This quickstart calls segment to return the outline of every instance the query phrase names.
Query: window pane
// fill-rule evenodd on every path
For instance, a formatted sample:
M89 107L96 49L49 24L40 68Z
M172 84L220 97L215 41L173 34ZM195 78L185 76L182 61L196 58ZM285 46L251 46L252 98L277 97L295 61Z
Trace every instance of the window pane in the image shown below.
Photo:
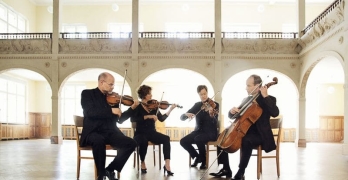
M9 28L8 31L8 33L17 33L17 28L16 28L12 26L7 27Z
M2 19L6 21L7 21L7 8L4 6L0 4L0 19Z
M12 94L9 94L8 97L8 122L11 123L15 123L16 121L16 117L17 111L16 113L17 107L16 107L17 105L16 96Z
M7 33L7 23L4 21L0 20L0 33Z
M64 123L65 124L74 124L73 119L73 115L75 114L74 110L75 112L75 104L74 100L68 99L70 100L65 100L64 106L65 104L64 110L65 108L65 113L64 118L65 116Z
M22 32L25 32L26 28L26 23L25 19L19 16L18 19L18 30Z
M25 123L25 98L22 96L17 96L17 118L16 116L17 121L15 122L23 124Z
M9 92L13 92L11 93L16 92L16 83L12 81L8 81L8 88L7 91Z
M2 78L0 78L0 91L8 92L7 91L7 80L6 80Z
M25 84L17 83L17 94L20 95L24 96L25 94Z
M6 115L7 117L7 94L2 92L0 92L0 122L7 122Z
M17 16L14 12L10 11L9 10L8 17L8 23L12 25L13 26L17 27Z

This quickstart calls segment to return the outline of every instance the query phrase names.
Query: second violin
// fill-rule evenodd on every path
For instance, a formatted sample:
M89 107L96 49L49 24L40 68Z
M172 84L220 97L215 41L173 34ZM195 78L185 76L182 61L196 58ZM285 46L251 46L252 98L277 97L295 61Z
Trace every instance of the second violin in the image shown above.
M167 101L163 101L159 102L157 100L153 99L149 100L145 103L141 103L149 109L155 109L159 108L163 110L166 110L169 106L173 105ZM182 108L182 106L178 105L175 107Z

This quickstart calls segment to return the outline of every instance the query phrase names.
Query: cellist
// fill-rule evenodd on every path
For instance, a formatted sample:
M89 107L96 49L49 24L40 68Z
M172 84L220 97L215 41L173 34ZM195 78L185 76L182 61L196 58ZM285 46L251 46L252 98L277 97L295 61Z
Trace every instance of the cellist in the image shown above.
M246 89L249 95L256 96L260 93L258 97L255 99L257 104L262 108L262 113L258 120L257 120L255 124L251 125L246 134L242 139L241 148L240 147L241 155L239 165L239 169L232 180L244 180L245 178L244 174L251 156L253 148L259 146L257 145L262 145L262 147L265 152L269 152L276 149L276 146L272 132L270 124L270 116L275 117L279 115L279 110L276 104L276 98L272 96L268 95L267 86L261 86L262 80L260 76L256 75L251 75L246 81ZM230 168L229 163L228 153L224 151L218 146L217 152L218 156L220 154L218 158L218 164L223 164L223 168L219 172L215 173L210 173L210 175L217 177L225 176L228 177L232 177L232 172ZM229 110L228 114L229 118L234 117L232 116L240 111L237 107L234 107Z

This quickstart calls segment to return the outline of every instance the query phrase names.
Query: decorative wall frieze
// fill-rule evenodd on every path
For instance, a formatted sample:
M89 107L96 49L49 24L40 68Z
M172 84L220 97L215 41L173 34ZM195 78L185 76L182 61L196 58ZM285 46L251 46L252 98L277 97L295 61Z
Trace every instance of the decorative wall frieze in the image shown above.
M52 59L52 56L31 56L33 55L29 56L28 55L26 56L22 56L14 55L16 56L12 55L10 56L2 55L1 57L0 55L0 59Z
M253 55L255 56L245 55L246 56L240 55L236 55L226 56L227 55L223 56L220 58L224 60L233 59L240 59L257 60L269 60L267 59L276 60L299 60L299 56L257 56Z
M344 4L346 3L341 3L336 7L328 14L322 19L318 22L309 30L301 37L301 44L303 47L308 46L312 44L322 37L323 35L327 34L333 29L339 25L344 21Z
M297 39L233 39L225 38L223 39L222 40L222 53L225 54L236 54L234 53L243 54L298 54L298 53L301 49L297 41Z
M51 40L49 39L2 39L4 40L0 40L0 54L50 54L51 52Z
M172 38L160 39L150 39L144 38L146 39L139 39L139 53L193 53L214 53L214 39L209 39L211 38L205 39L179 39Z
M335 31L328 35L329 34L325 34L328 36L324 38L322 36L320 40L321 41L316 41L316 43L309 44L307 45L303 42L302 37L299 41L299 43L300 43L302 47L306 47L302 49L304 50L300 53L300 58L304 57L309 52L310 52L311 49L314 49L320 45L324 43L330 39L334 36L343 31L344 27L345 26L342 26ZM341 44L340 40L341 38L337 42ZM341 35L342 39L342 43L343 42L343 38Z
M96 54L100 53L104 54L109 53L119 53L130 54L131 52L131 39L129 38L118 38L116 39L59 39L59 53L62 54Z
M132 59L132 56L96 56L94 55L86 56L80 55L82 56L75 55L77 56L70 55L68 56L59 56L59 59Z
M151 55L145 56L141 56L141 55L137 58L140 59L215 59L215 56L210 56L212 55L208 56L209 55L205 56L200 56L202 55L198 56L191 55L185 56L177 56L173 55L165 56L158 56L154 55L150 56Z

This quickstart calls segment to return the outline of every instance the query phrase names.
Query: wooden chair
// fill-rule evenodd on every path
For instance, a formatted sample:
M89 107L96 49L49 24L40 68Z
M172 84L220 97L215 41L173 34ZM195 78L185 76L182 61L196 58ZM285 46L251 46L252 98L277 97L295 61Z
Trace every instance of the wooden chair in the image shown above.
M158 151L159 165L159 169L161 169L161 156L162 152L161 148L161 144L156 144L150 141L148 141L148 145L153 147L153 156L154 166L156 166L156 158L155 156L156 146L158 146ZM139 151L139 147L137 146L135 151L134 152L134 157L133 166L135 169L135 164L137 164L137 169L139 172L139 166L140 158ZM136 122L132 122L133 136L134 134L134 133L136 129Z
M82 130L83 126L83 122L84 118L83 117L74 115L75 130L76 134L77 152L77 179L79 179L80 175L80 169L81 159L90 159L94 160L93 156L81 156L81 151L88 151L92 152L92 148L91 146L87 146L81 147L79 143ZM109 145L106 145L106 150L115 150L114 148ZM94 164L95 178L96 180L98 175L96 167ZM117 155L108 155L108 154L105 156L110 157L114 157ZM117 177L120 178L120 172L117 172Z
M209 155L210 151L217 151L217 147L218 143L217 141L210 141L206 143L206 166L209 167ZM221 121L220 119L217 123L217 132L220 133L222 133L218 130L220 130L221 122ZM191 167L191 156L189 156L189 167ZM210 150L210 146L214 146L216 148L211 149ZM222 119L224 118L222 117L221 117ZM197 148L196 150L198 150Z
M277 175L278 177L280 176L279 159L280 141L280 136L282 133L282 118L280 117L276 117L278 118L271 118L270 121L271 126L276 143L277 146L275 150L276 154L275 152L276 155L263 155L262 152L262 146L260 145L256 148L257 152L256 154L252 154L252 156L257 156L257 179L260 179L260 175L262 172L262 158L275 158L276 160L277 171Z

